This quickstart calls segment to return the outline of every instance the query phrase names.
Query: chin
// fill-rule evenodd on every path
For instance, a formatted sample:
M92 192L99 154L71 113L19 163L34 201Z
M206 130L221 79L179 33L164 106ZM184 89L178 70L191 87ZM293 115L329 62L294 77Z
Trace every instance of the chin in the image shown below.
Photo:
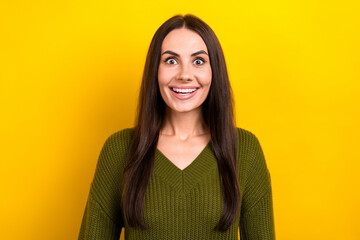
M200 110L201 112L201 104L200 106L194 107L175 107L173 106L169 107L168 105L168 109L172 112L181 113L185 113L196 112Z

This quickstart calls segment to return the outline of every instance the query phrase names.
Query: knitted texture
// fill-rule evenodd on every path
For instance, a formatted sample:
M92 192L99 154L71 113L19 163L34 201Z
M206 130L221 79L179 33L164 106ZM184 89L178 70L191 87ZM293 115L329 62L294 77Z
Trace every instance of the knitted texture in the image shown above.
M125 159L132 135L134 129L124 129L113 134L106 140L100 153L93 180L90 189L83 217L78 240L89 239L93 240L106 239L119 239L122 229L125 228L125 240L193 239L214 240L229 240L238 239L238 228L240 228L241 240L270 240L275 239L272 198L271 181L270 176L260 144L255 135L244 129L238 128L238 169L240 188L242 200L241 214L227 231L221 232L213 230L220 218L222 209L221 185L216 160L212 150L210 142L189 166L182 170L178 168L158 150L156 150L153 171L144 200L144 219L148 229L144 230L132 228L123 220L120 199L123 184L119 184L125 165Z

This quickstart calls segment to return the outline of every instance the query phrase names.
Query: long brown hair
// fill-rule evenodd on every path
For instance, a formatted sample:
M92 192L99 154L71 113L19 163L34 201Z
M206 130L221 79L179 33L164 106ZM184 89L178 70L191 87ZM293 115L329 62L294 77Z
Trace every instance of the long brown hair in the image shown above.
M220 231L226 231L232 224L240 212L240 191L237 172L236 156L237 152L237 133L234 122L231 89L222 48L215 34L207 24L193 15L176 15L162 24L153 37L148 51L144 69L138 104L138 114L133 136L130 144L126 166L124 172L125 181L122 198L124 216L128 224L132 227L146 228L143 216L143 206L146 190L150 180L154 163L154 157L161 127L164 121L166 105L160 94L157 80L159 63L161 55L161 46L164 39L169 32L175 29L184 28L194 31L200 35L207 46L212 72L212 81L208 96L202 105L203 118L210 130L212 149L216 158L222 186L223 202L223 208L221 216L217 225L214 229Z

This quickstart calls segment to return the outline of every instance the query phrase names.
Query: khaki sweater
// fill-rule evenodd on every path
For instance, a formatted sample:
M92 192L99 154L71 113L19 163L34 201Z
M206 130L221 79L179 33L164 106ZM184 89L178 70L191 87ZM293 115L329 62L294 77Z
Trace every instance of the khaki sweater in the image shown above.
M270 176L260 144L255 135L244 129L238 128L238 173L242 200L241 214L226 232L218 232L213 229L221 217L222 206L221 185L216 160L211 147L211 141L190 165L183 170L179 169L158 150L156 149L153 172L147 190L144 203L144 219L148 229L142 230L129 227L123 219L120 204L120 194L118 188L125 164L125 157L131 138L133 129L124 129L113 134L106 140L100 153L93 180L90 188L79 235L79 240L85 239L98 240L118 239L124 227L126 240L167 240L174 239L229 240L238 239L238 229L240 229L241 240L275 240L271 183Z

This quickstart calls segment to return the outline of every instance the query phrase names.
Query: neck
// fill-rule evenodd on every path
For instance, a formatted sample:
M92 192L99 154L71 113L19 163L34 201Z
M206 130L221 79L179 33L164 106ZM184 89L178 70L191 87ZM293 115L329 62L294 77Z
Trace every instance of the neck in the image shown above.
M206 125L202 115L202 110L200 106L198 109L188 112L175 112L168 108L166 109L165 116L165 120L163 125L161 129L161 134L165 135L174 136L180 140L184 141L197 136L203 135L208 133L208 129Z

